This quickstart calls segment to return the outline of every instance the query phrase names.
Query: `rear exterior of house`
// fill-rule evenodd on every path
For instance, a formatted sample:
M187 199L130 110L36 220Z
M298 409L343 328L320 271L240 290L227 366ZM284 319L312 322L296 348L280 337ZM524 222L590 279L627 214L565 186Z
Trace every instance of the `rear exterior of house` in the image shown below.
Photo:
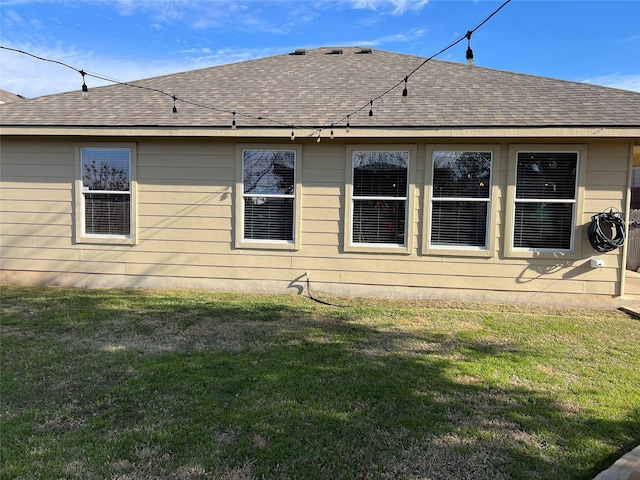
M530 77L442 63L412 81L408 105L400 105L398 97L378 99L361 112L348 113L374 95L349 99L334 83L283 105L262 95L280 81L247 73L255 69L293 73L284 90L295 91L299 67L306 78L326 62L358 62L369 83L390 65L407 68L415 58L381 52L358 55L358 49L346 49L338 61L322 50L282 56L235 65L239 90L254 84L255 98L246 100L247 116L205 112L215 118L202 118L194 107L179 108L179 119L170 118L158 99L140 112L117 113L141 93L122 85L95 89L84 104L74 92L21 102L34 106L2 111L0 232L3 282L105 287L191 288L254 292L301 292L308 284L322 294L550 303L579 306L607 306L623 297L626 245L606 253L595 252L586 232L594 215L611 209L624 215L629 209L634 145L640 144L640 94ZM562 115L564 89L596 94L593 107L565 107L566 122L523 124L527 108L548 98L549 108L532 116ZM226 79L235 66L223 66L188 76L167 76L161 85L177 81L184 89L213 74ZM448 90L430 101L424 97L457 78L476 109L472 123L458 94ZM264 119L304 111L289 124L263 125ZM592 118L608 100L613 103L599 124ZM489 92L475 86L483 75L495 82ZM341 124L329 124L333 112L347 116ZM47 111L77 111L75 118ZM123 104L110 106L116 91ZM483 105L473 95L490 96ZM580 125L580 111L589 122ZM372 109L373 124L365 118Z

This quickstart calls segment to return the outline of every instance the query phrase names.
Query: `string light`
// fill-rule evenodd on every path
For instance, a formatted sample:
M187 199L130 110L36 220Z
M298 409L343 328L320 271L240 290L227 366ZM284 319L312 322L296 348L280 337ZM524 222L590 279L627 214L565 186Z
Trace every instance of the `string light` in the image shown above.
M291 135L290 137L291 141L294 141L296 137L295 138L295 133L293 127L291 131Z
M322 129L318 129L318 137L316 141L318 143L322 142L321 141L321 137Z
M405 82L404 88L402 92L402 96L401 101L402 103L406 103L407 102L408 92L407 84L408 82L408 76L405 76L404 82Z
M472 67L476 66L475 65L474 57L473 52L470 46L471 37L473 32L472 31L468 31L465 37L467 38L468 42L468 47L466 51L466 58L467 66Z
M85 79L86 72L82 71L84 70L79 70L80 75L81 73L82 79L82 85L81 89L82 93L82 97L83 99L87 99L89 95L88 90L88 88L86 84Z
M75 71L81 74L83 78L83 85L82 89L83 97L88 96L88 89L84 79L85 75L90 77L120 85L157 93L167 96L173 99L174 97L184 103L196 107L219 112L231 114L233 111L206 105L183 98L179 98L162 90L133 83L124 82L96 74L89 73L59 61L49 59L35 55L25 51L0 45L0 49L17 52L43 61L58 64ZM237 115L254 120L266 120L278 125L287 126L292 125L274 119L262 116L254 116L237 112Z
M408 91L407 87L408 79L428 62L455 46L464 40L468 39L468 46L466 54L467 65L472 66L476 64L473 58L473 52L470 45L471 35L485 24L508 4L512 1L506 0L501 5L472 30L468 30L466 34L438 52L427 58L401 80L362 106L347 114L339 120L331 124L341 123L346 120L345 132L350 132L350 117L370 106L369 113L369 120L373 121L373 102L389 94L404 82L404 86L401 101L407 101ZM174 113L178 113L175 104L176 100L200 108L226 113L231 113L234 117L237 115L254 120L265 120L281 126L290 126L292 125L271 118L260 116L254 116L202 104L182 98L177 97L161 90L141 85L118 81L102 76L85 72L62 62L41 57L28 52L0 45L0 49L8 50L27 55L40 60L58 64L71 69L81 74L83 79L82 90L83 99L88 97L88 88L85 81L85 75L94 78L125 86L137 88L162 94L174 99ZM319 143L322 128L318 128L318 141ZM295 134L292 126L291 139L295 140ZM235 117L232 123L232 130L234 126Z
M232 130L236 130L236 121L235 116L236 118L236 113L234 110L232 113L232 124L231 126Z
M427 63L457 45L465 39L468 35L464 35L456 40L452 43L426 59L421 63L410 73L405 77L407 79L413 75ZM511 0L506 0L495 10L472 30L468 31L472 33L476 31L486 24L490 19L502 10L505 6L511 2ZM379 99L387 95L401 84L403 80L401 80L373 99L375 100ZM348 121L350 116L363 110L370 102L363 105L354 111L342 118L339 122L346 120Z
M173 103L174 101L172 113L173 111L173 117L176 118L178 114L177 108L176 106L176 102L177 98L175 95L173 97Z
M330 139L334 139L335 137L333 126L333 124L331 124Z

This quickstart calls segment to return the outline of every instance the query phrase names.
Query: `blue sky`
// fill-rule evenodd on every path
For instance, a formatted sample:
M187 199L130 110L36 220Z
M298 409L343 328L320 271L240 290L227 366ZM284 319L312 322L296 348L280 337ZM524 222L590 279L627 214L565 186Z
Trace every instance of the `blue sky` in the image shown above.
M120 81L127 81L290 52L296 49L335 46L360 46L426 57L430 57L472 29L502 4L503 0L140 0L3 0L0 4L0 44L71 65L76 68ZM472 36L472 46L478 66L640 91L640 0L513 0ZM82 82L78 73L64 67L5 50L0 50L0 88L29 97L78 89ZM465 62L466 41L437 57L442 60ZM87 77L89 87L107 83Z

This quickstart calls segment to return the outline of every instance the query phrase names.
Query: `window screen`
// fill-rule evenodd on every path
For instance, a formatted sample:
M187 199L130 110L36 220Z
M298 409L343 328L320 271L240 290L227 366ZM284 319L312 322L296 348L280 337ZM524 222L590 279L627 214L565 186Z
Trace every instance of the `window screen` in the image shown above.
M487 226L489 218L489 207L491 186L492 152L440 151L433 153L433 176L430 242L432 246L454 246L487 248Z
M266 240L293 241L295 193L295 151L277 150L243 150L243 195L244 209L243 238L251 240Z
M84 204L84 233L90 235L106 235L129 236L131 231L131 167L130 148L81 148L81 167L82 189Z
M514 230L514 248L562 250L571 250L575 221L575 212L577 185L578 154L574 152L546 153L535 152L519 152L517 158Z
M405 245L406 239L407 191L409 152L395 151L354 151L353 156L352 231L352 243Z

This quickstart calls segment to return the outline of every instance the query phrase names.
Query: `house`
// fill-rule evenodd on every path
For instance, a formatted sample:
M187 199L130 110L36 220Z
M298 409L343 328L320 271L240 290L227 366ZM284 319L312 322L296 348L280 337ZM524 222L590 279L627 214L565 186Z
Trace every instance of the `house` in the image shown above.
M477 67L376 50L353 47L315 49L92 89L84 100L79 90L0 105L1 143L1 282L107 287L191 288L259 292L297 292L309 285L322 294L550 303L580 306L608 306L640 294L625 289L626 243L604 253L595 250L587 232L594 216L605 211L628 213L634 153L640 148L640 93ZM615 227L603 235L615 237Z

